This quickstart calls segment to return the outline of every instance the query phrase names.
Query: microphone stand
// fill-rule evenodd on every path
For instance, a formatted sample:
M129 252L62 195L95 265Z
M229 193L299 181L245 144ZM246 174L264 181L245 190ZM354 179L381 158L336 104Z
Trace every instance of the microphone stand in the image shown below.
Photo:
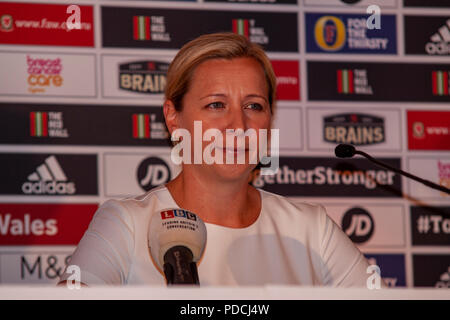
M349 148L349 153L348 157L352 157L355 153L361 155L377 165L385 168L401 175L403 175L409 178L425 185L429 187L440 191L445 193L450 194L450 189L432 182L428 180L423 179L409 173L397 168L392 167L374 158L368 154L362 151L357 150L353 146L349 145L343 145ZM342 158L343 156L340 156L336 153L337 156ZM342 144L337 147L343 146Z

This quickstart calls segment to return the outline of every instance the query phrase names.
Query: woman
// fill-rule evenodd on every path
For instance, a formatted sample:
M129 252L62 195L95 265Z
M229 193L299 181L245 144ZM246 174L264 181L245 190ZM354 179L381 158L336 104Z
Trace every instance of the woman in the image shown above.
M155 267L150 257L147 244L148 224L153 213L168 208L180 207L196 213L207 225L207 246L197 269L201 285L262 285L273 284L351 286L366 286L368 263L354 245L326 214L322 206L307 204L295 204L283 197L256 189L248 183L249 176L256 165L249 162L250 145L246 143L233 149L217 146L214 151L236 158L238 152L245 151L247 160L245 164L229 163L195 164L183 163L181 173L166 185L154 189L136 199L110 200L100 207L72 257L71 264L81 267L81 282L87 285L102 284L152 284L165 285L164 277ZM270 62L261 48L240 35L221 33L201 36L185 45L175 57L168 71L164 113L167 126L171 134L180 129L185 129L194 136L194 121L201 121L203 131L217 128L225 138L227 129L257 130L270 129L274 106L276 81ZM210 142L203 142L203 150ZM61 280L66 280L68 275L64 274Z

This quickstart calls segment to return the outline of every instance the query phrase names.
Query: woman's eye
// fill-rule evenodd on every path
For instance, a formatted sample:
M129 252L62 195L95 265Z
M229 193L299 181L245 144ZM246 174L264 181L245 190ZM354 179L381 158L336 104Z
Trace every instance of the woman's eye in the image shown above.
M213 109L219 109L224 107L224 104L220 102L215 102L208 104L207 107Z
M261 104L257 103L251 103L246 106L247 109L251 109L254 110L259 111L263 110L263 106Z

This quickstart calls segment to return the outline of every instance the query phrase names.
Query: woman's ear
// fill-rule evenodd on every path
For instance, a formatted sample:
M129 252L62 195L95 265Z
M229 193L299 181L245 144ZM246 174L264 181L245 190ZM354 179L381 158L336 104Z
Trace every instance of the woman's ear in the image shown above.
M173 131L178 128L179 128L178 117L178 112L175 107L175 106L171 100L166 100L164 103L163 107L163 111L165 119L166 125L169 131L169 134L172 135Z

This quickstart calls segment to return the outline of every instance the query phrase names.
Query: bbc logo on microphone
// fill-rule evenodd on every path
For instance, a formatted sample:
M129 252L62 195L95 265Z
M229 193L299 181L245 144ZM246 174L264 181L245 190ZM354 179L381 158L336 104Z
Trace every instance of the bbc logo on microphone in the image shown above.
M161 211L161 217L163 220L166 219L178 217L188 218L187 219L195 221L197 220L196 215L190 212L180 209L175 209L171 210Z

